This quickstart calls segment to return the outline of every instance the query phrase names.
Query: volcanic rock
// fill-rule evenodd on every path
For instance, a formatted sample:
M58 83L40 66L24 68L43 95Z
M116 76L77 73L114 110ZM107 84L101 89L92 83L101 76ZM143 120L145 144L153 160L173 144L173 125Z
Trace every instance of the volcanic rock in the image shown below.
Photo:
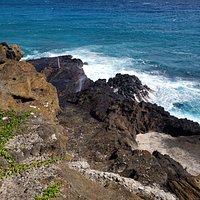
M66 104L66 102L65 98L69 96L69 94L73 94L82 90L85 86L91 82L86 76L82 68L83 66L83 62L79 59L73 59L71 55L70 57L69 55L67 56L62 56L50 58L43 58L32 60L28 60L29 63L33 64L38 72L42 72L44 73L46 77L48 82L52 83L57 89L60 102L60 106Z
M175 193L180 200L199 200L200 198L200 174L199 176L193 177L188 177L184 179L172 181L169 184L169 186L172 192Z
M180 179L182 179L190 175L182 166L168 155L163 155L157 151L154 151L152 155L155 157L162 168L167 174L168 178L168 181Z
M86 158L93 168L100 170L118 173L123 176L129 177L140 181L145 184L151 184L156 183L167 189L168 182L186 178L190 176L181 165L166 155L155 152L152 154L146 151L139 151L135 140L136 134L152 131L162 132L177 137L183 135L187 136L194 135L200 135L200 128L199 124L185 119L179 119L170 115L170 113L165 111L162 107L146 102L149 92L153 92L146 86L141 84L138 78L133 76L117 74L115 78L111 79L107 82L103 79L94 82L88 79L85 75L82 68L83 63L79 60L75 60L68 56L64 57L48 58L29 61L35 66L38 71L42 71L46 75L48 80L57 87L62 108L62 112L59 116L60 123L68 130L68 144L67 146L68 150L78 157Z
M125 75L119 74L115 74L117 75L113 78L111 78L108 80L108 84L112 89L113 87L113 91L123 96L128 99L128 98L139 101L145 100L147 101L149 93L153 91L147 86L142 84L142 82L136 76L132 75L124 74Z
M0 44L0 64L4 63L7 59L17 60L18 61L23 57L24 53L25 52L21 51L20 47L14 44L12 45L8 45L7 43L3 42L1 43Z
M6 62L0 65L0 109L7 110L12 109L18 111L28 110L32 110L34 113L41 114L47 119L51 120L55 120L56 115L60 109L58 101L57 92L55 88L51 84L47 82L45 77L43 74L36 72L35 68L30 64L26 62L20 62L13 60L7 60Z

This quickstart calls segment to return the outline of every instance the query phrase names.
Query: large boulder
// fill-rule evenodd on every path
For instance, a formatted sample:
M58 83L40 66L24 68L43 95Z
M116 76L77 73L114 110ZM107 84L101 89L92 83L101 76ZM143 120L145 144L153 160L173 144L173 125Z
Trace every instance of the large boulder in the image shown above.
M0 108L4 110L12 109L17 111L30 110L37 114L41 114L45 118L50 120L54 120L59 110L59 105L56 88L46 81L46 77L43 74L36 72L35 68L30 64L26 62L20 62L13 60L7 60L6 62L0 65Z

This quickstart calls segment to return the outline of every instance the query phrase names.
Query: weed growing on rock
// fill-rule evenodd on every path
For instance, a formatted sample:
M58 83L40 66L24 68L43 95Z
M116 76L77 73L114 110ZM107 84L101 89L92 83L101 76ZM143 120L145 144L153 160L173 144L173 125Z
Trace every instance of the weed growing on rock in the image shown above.
M8 161L11 165L15 165L15 161L13 157L4 149L5 144L11 139L15 137L16 133L19 131L21 126L20 126L23 121L24 121L30 116L30 112L24 112L18 113L14 111L9 111L5 112L1 110L0 111L0 156L1 156Z
M34 168L35 167L39 167L51 164L61 160L68 160L68 161L72 159L70 156L65 156L67 157L57 158L47 159L47 160L35 162L27 164L17 164L17 163L10 167L4 168L0 168L0 179L3 179L9 176L22 173L23 172L28 169Z
M57 197L60 190L60 186L61 182L55 182L55 183L49 186L48 186L46 190L44 190L43 194L41 196L39 195L35 197L35 200L49 200L49 199Z

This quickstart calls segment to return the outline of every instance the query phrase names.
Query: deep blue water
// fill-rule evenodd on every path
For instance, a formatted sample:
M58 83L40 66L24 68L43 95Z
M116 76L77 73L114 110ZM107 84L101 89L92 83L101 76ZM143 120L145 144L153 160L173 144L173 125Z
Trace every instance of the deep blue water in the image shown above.
M173 114L179 117L187 117L196 121L200 122L200 9L200 0L109 0L105 1L97 0L31 0L0 0L0 40L21 45L26 54L26 58L66 54L71 54L89 63L85 68L86 73L91 79L106 78L114 76L116 72L135 74L145 83L149 85L155 92L151 96L150 101L155 102L164 107Z

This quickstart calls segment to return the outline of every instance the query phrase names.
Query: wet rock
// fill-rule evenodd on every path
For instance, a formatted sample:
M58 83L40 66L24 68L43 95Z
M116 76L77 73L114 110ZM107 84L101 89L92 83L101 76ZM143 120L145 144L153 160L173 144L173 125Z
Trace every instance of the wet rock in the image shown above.
M153 92L152 91L148 86L142 84L142 82L136 76L132 75L124 74L125 75L119 74L115 74L117 75L113 78L111 78L108 80L108 84L112 89L113 87L113 91L124 96L125 98L140 101L149 99L148 98L149 92Z

